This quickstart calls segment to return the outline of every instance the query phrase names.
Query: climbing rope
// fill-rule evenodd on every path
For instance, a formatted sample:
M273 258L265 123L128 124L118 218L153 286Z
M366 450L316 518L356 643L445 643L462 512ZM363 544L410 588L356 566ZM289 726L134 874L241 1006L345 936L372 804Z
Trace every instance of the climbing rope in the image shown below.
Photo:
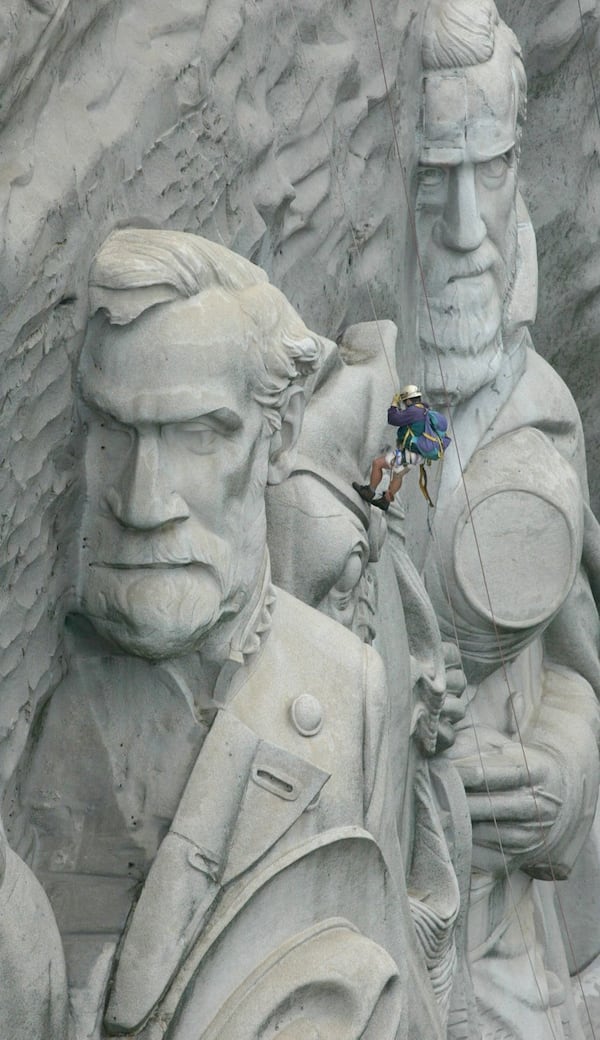
M418 243L416 225L396 130L394 115L373 2L369 0L371 13L390 117L396 155L400 169L403 189L421 284L446 401L463 488L487 600L512 713L538 821L540 833L571 952L573 947L568 925L556 883L557 879L547 845L547 841L514 702L514 692L511 688L503 649L495 616L466 481L438 344L426 286L424 271ZM390 363L380 329L370 285L365 276L362 255L355 231L346 206L343 189L332 146L310 72L292 0L288 0L306 73L315 102L322 130L327 144L332 169L343 211L348 224L358 260L362 283L366 290L393 387L398 378ZM504 866L510 898L523 941L524 948L540 998L541 1007L545 1004L540 982L535 969L514 893L508 859L504 851L498 820L494 811L492 795L486 773L484 756L479 742L476 723L472 713L472 706L469 701L468 709L485 787L490 806L490 812ZM455 612L451 598L447 575L429 516L426 523L439 559L456 643L460 647ZM594 1040L596 1036L586 996L577 969L577 976L585 1008ZM545 1011L552 1036L556 1040L556 1035L547 1006ZM595 89L593 85L597 117L600 126L600 110ZM591 75L591 65L588 52L588 61Z
M508 858L505 852L500 828L494 808L491 789L489 785L476 720L473 713L472 700L468 700L466 708L478 756L481 764L483 781L498 844L503 863L503 867L511 906L516 918L524 949L542 1007L546 1003L544 997L541 983L535 968L519 907L519 902L514 890L513 879L509 866ZM444 587L444 592L451 616L451 621L456 645L460 646L455 613L453 607L445 561L428 516L428 527L436 553ZM545 1014L553 1039L557 1040L549 1009L545 1007Z
M459 464L462 483L480 571L485 590L501 664L501 668L520 746L531 795L538 820L541 838L549 868L556 901L563 919L570 949L575 964L573 942L564 908L556 883L556 878L541 814L536 788L533 783L515 704L515 694L508 679L507 666L494 611L486 570L481 552L458 439L455 434L448 390L445 379L432 311L429 303L417 234L416 221L411 202L405 169L402 164L379 30L376 22L373 0L369 0L374 33L384 78L395 149L405 196L419 274L429 325L431 329L454 442L454 447ZM499 830L493 807L491 793L485 768L485 762L477 741L476 724L473 729L495 829L502 849ZM581 995L594 1040L596 1035L590 1010L577 968L576 973ZM449 596L448 600L456 642L460 648L453 605ZM536 972L529 958L536 984L540 988ZM547 1010L548 1023L553 1036L556 1036ZM505 870L508 875L506 857L502 851ZM524 944L527 948L525 936L521 927ZM433 526L428 523L428 529L433 533Z
M311 95L314 99L321 127L328 149L331 169L337 188L338 195L350 232L358 261L361 282L367 293L371 310L375 321L382 351L388 368L392 385L395 389L397 378L397 374L388 357L376 312L371 287L365 274L362 253L353 224L347 209L341 179L333 151L332 142L327 130L318 97L318 93L311 75L305 49L292 0L288 0L288 5L291 13L300 50L302 55L305 72L311 88ZM302 96L306 108L308 98Z
M395 363L393 368L388 357L380 327L369 283L366 277L362 260L362 252L350 217L346 206L343 189L333 152L331 141L325 125L323 114L319 104L316 86L310 72L305 50L292 0L287 0L295 28L300 53L302 57L305 71L310 88L310 96L314 98L322 132L328 148L331 167L344 215L348 224L357 255L361 284L365 287L372 313L377 329L382 351L385 358L393 391L396 390L398 379ZM410 763L409 758L407 754L403 782L403 799L400 811L404 812L409 781ZM298 87L305 109L309 100Z
M346 206L342 187L329 135L326 128L316 89L309 70L304 48L292 0L287 0L294 23L300 52L303 58L305 71L309 82L311 95L315 100L322 131L328 148L332 170L345 216L348 223L359 261L359 271L366 288L373 316L378 328L378 320L371 291L364 275L361 252ZM526 955L528 959L541 1004L544 1004L542 990L528 946L524 928L513 889L507 858L504 852L499 828L492 802L482 753L477 734L475 734L476 747L480 759L494 826L497 834L507 880L509 896L521 934ZM396 154L400 157L390 96L372 2L371 11L375 27L375 34L390 113L396 148ZM407 209L414 239L416 244L416 230L404 171L400 160L400 164ZM398 375L392 369L385 351L383 339L380 334L381 344L389 369L392 385L395 389ZM407 794L409 765L407 756L404 779L404 794L403 805ZM449 597L456 643L459 647L454 610ZM425 291L420 255L417 247L417 258ZM557 1040L547 1010L546 1012L553 1038ZM307 98L303 96L303 101L306 106ZM428 516L428 528L432 531ZM448 596L449 589L446 584Z

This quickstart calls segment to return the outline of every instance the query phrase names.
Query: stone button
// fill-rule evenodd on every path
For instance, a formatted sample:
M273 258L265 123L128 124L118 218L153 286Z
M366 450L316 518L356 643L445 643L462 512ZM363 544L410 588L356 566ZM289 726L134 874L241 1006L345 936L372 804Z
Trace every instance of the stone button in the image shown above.
M318 699L308 694L303 694L296 698L291 707L291 714L293 723L297 731L303 736L310 737L319 733L323 724L323 709Z

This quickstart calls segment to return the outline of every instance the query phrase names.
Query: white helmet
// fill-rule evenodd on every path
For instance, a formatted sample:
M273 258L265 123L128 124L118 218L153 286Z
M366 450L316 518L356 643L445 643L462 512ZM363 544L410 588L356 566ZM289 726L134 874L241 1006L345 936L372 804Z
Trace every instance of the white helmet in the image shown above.
M415 398L421 398L422 394L418 386L414 385L405 385L399 392L398 396L400 401L404 402L404 401Z

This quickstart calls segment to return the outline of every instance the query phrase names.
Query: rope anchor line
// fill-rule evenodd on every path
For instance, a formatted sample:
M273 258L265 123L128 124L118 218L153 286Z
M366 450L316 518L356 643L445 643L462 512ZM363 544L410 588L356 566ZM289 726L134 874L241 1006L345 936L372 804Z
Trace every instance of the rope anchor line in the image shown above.
M454 424L451 404L443 370L425 279L423 264L418 242L416 223L399 145L393 109L373 1L369 0L374 32L384 84L386 101L390 117L395 154L399 165L410 230L414 246L418 272L437 358L466 503L498 649L502 672L515 724L515 730L521 749L529 786L536 809L537 820L556 899L564 926L569 947L575 964L574 948L558 887L553 864L547 845L547 839L514 703L514 695L509 681L506 661L495 616L472 508L465 479L463 464ZM288 0L306 73L317 108L322 129L328 148L332 170L358 258L361 281L366 289L393 386L397 377L391 367L380 330L370 286L365 277L361 250L345 202L341 180L306 57L292 0ZM504 850L498 820L495 813L485 763L472 713L472 707L469 702L473 730L487 795L490 802L490 812L504 866L511 903L519 926L525 951L542 1006L546 1006L541 984L537 974L513 890L509 862ZM426 521L430 537L440 556L441 568L457 646L460 650L456 617L445 569L429 515ZM575 969L593 1040L597 1039L589 1006L578 969ZM600 114L588 50L588 63L599 126ZM549 1008L545 1007L545 1013L553 1040L557 1039ZM583 19L580 0L578 1L583 29Z
M475 520L465 477L464 468L454 426L451 406L425 280L424 270L418 242L415 216L412 207L398 140L373 0L369 0L373 24L386 91L396 155L399 165L420 280L449 416L466 504L494 631L509 701L528 779L528 784L534 803L541 840L550 872L556 901L559 908L573 962L577 964L573 942L557 883L555 870L547 843L547 835L542 821L537 794L532 778L514 701L514 695L509 682L506 660L501 642L490 593ZM497 820L494 811L483 757L477 737L476 723L473 727L494 825L508 878L508 864L503 849ZM577 979L593 1040L597 1040L591 1013L578 968L576 968ZM459 646L455 612L449 593L445 572L443 570L456 641ZM538 989L539 983L515 906L524 945ZM599 126L600 115L588 49L588 63ZM548 1023L554 1038L554 1029L547 1010ZM583 30L583 18L580 0L578 1ZM433 535L433 528L428 521L429 532Z

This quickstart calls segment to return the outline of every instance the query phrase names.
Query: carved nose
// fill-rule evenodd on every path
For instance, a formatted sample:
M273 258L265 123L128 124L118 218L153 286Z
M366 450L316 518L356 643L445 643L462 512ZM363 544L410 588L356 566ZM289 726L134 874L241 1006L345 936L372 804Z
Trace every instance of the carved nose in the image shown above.
M475 165L466 163L449 169L448 191L442 224L442 240L448 248L464 252L470 252L478 248L486 237L487 229L480 215L477 193Z
M169 475L162 466L157 442L154 436L140 434L129 465L122 476L119 488L111 487L105 497L109 508L117 520L124 526L138 530L148 531L186 520L190 516L187 504L179 494L168 487Z

